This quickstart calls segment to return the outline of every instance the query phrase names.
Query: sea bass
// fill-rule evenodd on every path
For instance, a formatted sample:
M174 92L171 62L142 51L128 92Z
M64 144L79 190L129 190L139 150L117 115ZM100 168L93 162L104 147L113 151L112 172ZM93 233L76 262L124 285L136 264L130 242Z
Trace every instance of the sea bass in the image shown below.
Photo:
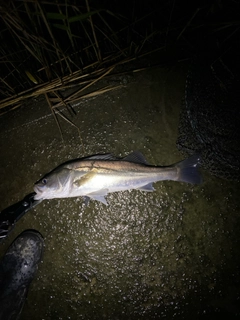
M149 165L142 154L139 152L134 152L123 158L116 158L110 154L90 156L85 158L69 161L59 166L49 173L45 175L42 179L35 184L34 189L36 194L34 200L73 197L83 196L92 199L100 201L105 204L107 204L105 197L108 193L133 189L137 189L145 191L155 191L151 183L164 180L170 180L197 184L201 183L201 176L198 170L200 158L200 155L194 155L187 159L177 163L167 166L157 166Z

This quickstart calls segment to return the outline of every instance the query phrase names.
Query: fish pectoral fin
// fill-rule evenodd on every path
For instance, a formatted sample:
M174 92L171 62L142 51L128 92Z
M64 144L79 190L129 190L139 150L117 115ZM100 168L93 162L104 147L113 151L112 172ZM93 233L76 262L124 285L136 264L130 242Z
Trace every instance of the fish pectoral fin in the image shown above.
M86 196L94 200L100 201L101 202L106 205L108 205L107 201L106 201L105 197L107 194L109 190L107 189L102 189L91 193L88 193Z
M152 183L148 183L150 184L147 184L139 188L136 189L149 192L151 192L155 190L152 185Z
M75 180L73 183L76 187L79 187L83 185L93 178L96 174L95 172L90 172L88 173L87 173L81 177Z

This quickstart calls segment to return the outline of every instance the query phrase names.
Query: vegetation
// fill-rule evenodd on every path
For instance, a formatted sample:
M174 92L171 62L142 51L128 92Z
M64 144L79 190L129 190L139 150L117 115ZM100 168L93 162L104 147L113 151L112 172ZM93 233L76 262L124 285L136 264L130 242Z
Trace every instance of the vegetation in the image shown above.
M158 51L162 52L162 62L167 63L169 59L188 58L198 50L210 35L217 38L218 46L229 46L229 39L236 41L239 29L239 20L233 16L238 12L239 6L236 1L210 1L206 4L189 3L184 1L168 0L163 1L123 0L102 1L92 0L17 0L4 1L0 0L0 62L1 66L0 83L0 115L21 105L25 99L44 94L54 115L58 114L66 118L60 110L61 106L71 109L70 103L88 95L96 95L113 89L113 87L105 87L93 92L89 91L94 83L110 74L121 71L120 66L151 53ZM62 97L61 90L76 87L76 91L67 97Z

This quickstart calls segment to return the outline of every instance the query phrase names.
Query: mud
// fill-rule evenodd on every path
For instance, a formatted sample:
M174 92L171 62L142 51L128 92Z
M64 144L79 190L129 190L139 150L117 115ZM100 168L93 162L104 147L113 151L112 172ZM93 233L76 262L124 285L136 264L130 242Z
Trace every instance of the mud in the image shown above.
M108 206L92 200L87 208L82 198L53 200L45 201L29 212L19 221L7 240L0 245L1 257L13 239L25 229L36 229L44 236L45 242L44 256L36 277L31 285L21 320L63 319L208 319L224 315L231 319L240 315L239 302L239 228L240 224L239 185L210 175L207 171L201 171L205 182L198 186L168 181L155 183L155 193L135 191L114 193L107 196ZM122 84L121 88L94 98L83 100L73 105L76 115L72 120L80 129L83 146L79 138L77 130L63 119L59 119L63 133L64 141L44 97L27 101L23 107L0 117L0 179L1 210L19 200L32 191L34 182L58 165L67 160L98 153L112 153L118 156L124 156L135 150L140 150L151 164L166 165L179 161L183 158L176 147L180 108L184 93L187 65L180 64L172 68L153 68L136 73L131 73L118 80Z

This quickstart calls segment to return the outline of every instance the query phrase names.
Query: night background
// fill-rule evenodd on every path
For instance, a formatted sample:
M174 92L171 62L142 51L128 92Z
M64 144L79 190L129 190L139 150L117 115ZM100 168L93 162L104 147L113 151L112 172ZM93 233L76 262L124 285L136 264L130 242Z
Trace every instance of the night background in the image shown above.
M21 232L27 229L37 229L44 237L44 253L36 275L32 281L20 320L59 319L218 319L222 317L237 320L240 316L240 215L239 187L240 171L240 101L239 80L240 1L199 1L157 0L49 1L20 0L16 1L0 1L0 201L0 212L33 191L33 184L46 173L65 161L94 154L111 153L123 157L135 150L141 151L149 163L155 165L170 165L196 153L201 154L201 171L204 183L196 186L170 181L157 182L153 193L145 193L138 190L113 193L107 196L108 206L92 200L87 207L82 198L56 199L44 201L21 218L7 238L0 242L0 257L4 256L8 247Z

